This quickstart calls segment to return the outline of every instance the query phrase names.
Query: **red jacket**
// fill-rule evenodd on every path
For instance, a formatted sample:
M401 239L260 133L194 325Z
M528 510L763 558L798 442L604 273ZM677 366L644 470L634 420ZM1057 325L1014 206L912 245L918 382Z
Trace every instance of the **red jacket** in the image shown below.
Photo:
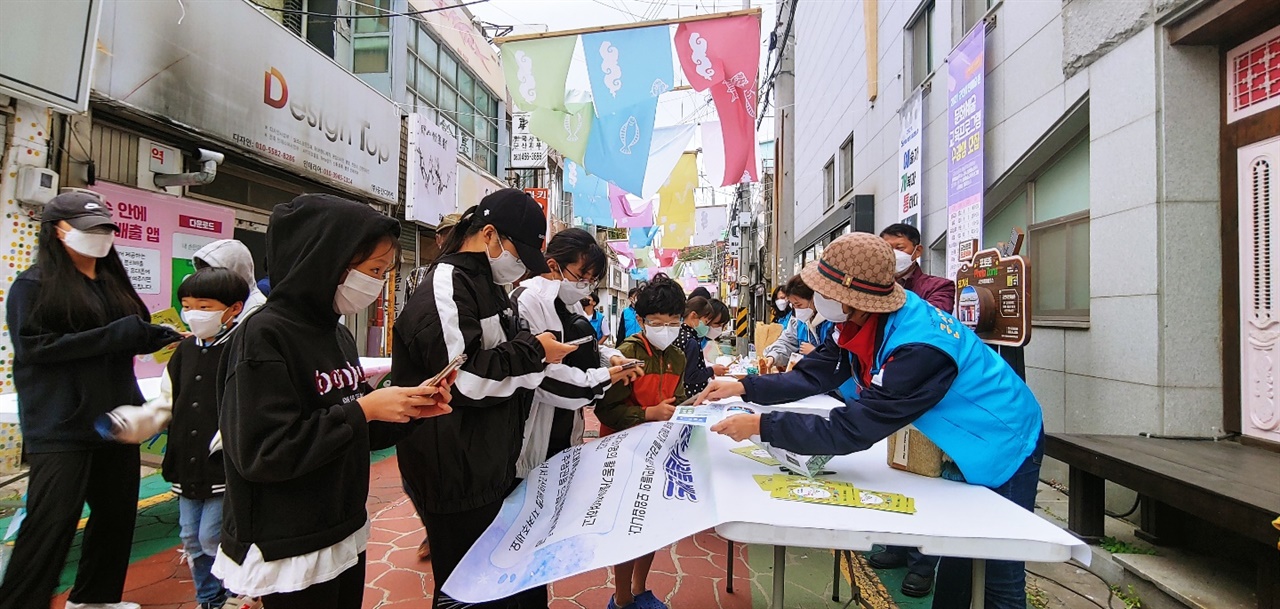
M948 313L954 313L955 297L955 283L943 277L929 275L924 273L916 262L904 277L897 279L903 288L910 291L939 309Z

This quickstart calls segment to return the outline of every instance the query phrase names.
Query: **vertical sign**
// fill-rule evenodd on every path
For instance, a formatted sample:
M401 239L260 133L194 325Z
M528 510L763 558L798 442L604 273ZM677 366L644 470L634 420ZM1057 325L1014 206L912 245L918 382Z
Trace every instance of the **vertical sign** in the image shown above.
M550 190L546 188L525 188L523 191L527 193L541 206L544 217L548 219L547 229L545 233L549 241L552 235L550 229Z
M529 128L530 120L530 113L518 113L513 116L513 124L511 140L511 169L542 169L546 167L547 158L547 147L542 141L532 135Z
M967 36L948 59L948 142L949 146L947 199L948 209L947 254L947 277L955 278L961 261L972 257L982 239L984 175L983 165L985 61L985 26L980 22Z
M921 91L917 90L905 103L899 112L901 121L899 168L900 172L898 217L898 222L921 229L921 185L922 115Z
M413 113L407 117L408 133L406 179L406 219L436 226L444 215L455 212L457 207L457 140L445 127L435 124L424 115Z

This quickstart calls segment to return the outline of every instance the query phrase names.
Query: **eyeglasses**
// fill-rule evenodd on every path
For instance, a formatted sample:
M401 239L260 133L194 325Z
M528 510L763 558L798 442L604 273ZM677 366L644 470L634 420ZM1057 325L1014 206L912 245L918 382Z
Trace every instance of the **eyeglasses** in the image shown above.
M598 286L598 281L588 281L582 278L567 267L561 267L561 274L563 278L567 273L572 275L573 279L572 283L580 289L589 290L593 290Z
M644 319L644 323L646 327L663 328L677 328L681 326L683 322L679 321L668 323L664 323L652 322L647 319Z

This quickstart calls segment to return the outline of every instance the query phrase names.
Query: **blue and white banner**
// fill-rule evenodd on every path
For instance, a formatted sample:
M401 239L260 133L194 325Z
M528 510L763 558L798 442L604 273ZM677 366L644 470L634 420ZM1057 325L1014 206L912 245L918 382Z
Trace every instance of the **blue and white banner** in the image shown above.
M656 100L634 104L615 113L597 117L590 129L584 163L592 173L609 181L628 192L643 195L651 145L653 143L657 104Z
M642 103L656 104L657 98L673 86L674 78L670 26L657 26L648 28L602 32L580 36L597 116L603 116L625 111L632 106Z
M610 227L614 226L609 199L608 183L596 176L589 174L584 167L566 158L564 168L564 187L573 197L573 215L579 217L585 224Z

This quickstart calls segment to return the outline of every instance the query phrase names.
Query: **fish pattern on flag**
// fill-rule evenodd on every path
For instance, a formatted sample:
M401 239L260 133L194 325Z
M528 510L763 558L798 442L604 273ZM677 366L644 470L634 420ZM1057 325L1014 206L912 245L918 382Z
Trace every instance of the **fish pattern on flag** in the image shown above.
M683 71L691 86L698 91L710 91L721 121L726 157L722 187L745 181L757 182L755 128L759 55L760 21L758 15L746 15L698 22L682 23L677 27L675 37L676 52Z
M629 192L643 192L651 144L653 139L657 105L656 100L632 105L623 111L602 116L597 116L589 134L584 165L594 174Z
M502 44L501 55L506 84L516 104L521 110L531 111L538 108L565 111L565 85L577 39L570 36L538 39Z
M694 192L698 184L697 157L694 153L685 153L677 164L666 184L659 192L659 204L657 224L663 227L663 247L677 249L689 247L694 229L694 215L695 201Z
M589 136L594 120L591 102L567 103L564 110L536 109L530 114L530 132L565 157L581 164L585 161L585 155Z
M670 26L657 26L645 28L583 34L581 38L597 116L627 111L631 106L642 103L656 103L658 96L671 88L674 79Z
M609 183L609 197L612 216L618 228L640 228L652 226L654 222L654 200L641 202L633 206L628 197L629 193Z

